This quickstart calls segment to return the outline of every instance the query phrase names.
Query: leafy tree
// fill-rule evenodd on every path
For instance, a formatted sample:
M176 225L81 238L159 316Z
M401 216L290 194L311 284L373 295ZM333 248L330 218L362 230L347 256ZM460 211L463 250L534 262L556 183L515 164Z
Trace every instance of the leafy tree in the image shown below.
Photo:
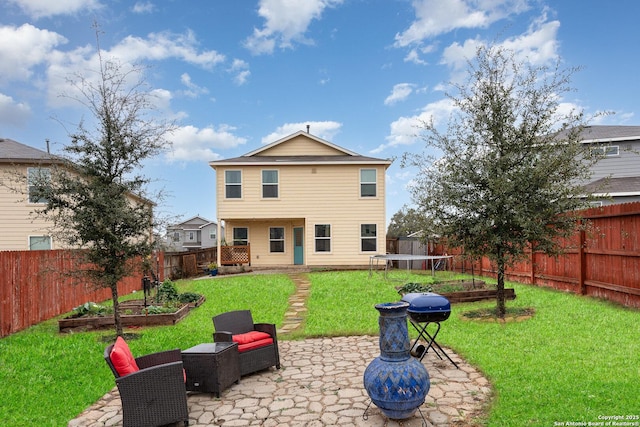
M561 253L559 239L570 235L578 224L576 209L585 207L590 197L585 197L582 184L590 177L590 167L596 160L580 142L580 134L584 126L582 111L563 111L560 102L561 96L571 90L570 79L577 69L533 65L517 59L513 51L495 46L483 46L477 50L475 58L469 61L466 82L451 85L456 92L446 94L456 108L444 132L439 131L432 122L422 122L422 136L431 150L418 156L405 154L403 164L421 168L411 195L417 206L432 221L438 232L453 245L463 247L466 254L472 257L484 255L494 262L497 270L497 312L502 318L505 314L504 279L505 267L523 258L532 249L556 256Z
M90 124L82 120L70 135L70 143L62 148L65 166L53 168L50 175L36 180L34 187L38 196L47 200L46 205L36 213L53 221L53 232L67 247L81 249L76 252L84 262L80 275L100 287L110 287L114 308L116 335L123 335L118 299L118 282L142 269L141 261L146 260L154 248L152 233L154 225L153 204L146 194L150 180L141 174L142 163L168 147L165 137L173 128L173 124L162 120L156 120L148 114L153 110L150 91L145 90L142 68L102 58L98 37L97 51L99 66L95 76L74 75L69 81L77 92L66 96L80 102L94 117ZM161 194L155 194L152 200L158 200Z
M405 205L397 212L392 216L387 231L387 237L405 237L413 233L421 231L423 228L424 219L415 208L410 208Z

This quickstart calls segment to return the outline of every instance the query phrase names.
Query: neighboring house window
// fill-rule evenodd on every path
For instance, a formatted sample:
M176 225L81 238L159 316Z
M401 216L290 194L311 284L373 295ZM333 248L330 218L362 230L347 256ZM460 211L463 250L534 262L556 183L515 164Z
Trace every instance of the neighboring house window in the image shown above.
M321 224L319 225L315 225L315 252L331 252L331 225L325 224Z
M278 184L278 170L262 170L262 198L277 198L279 193Z
M190 231L189 234L189 239L187 240L191 241L194 241L195 239L195 235L193 231Z
M360 197L376 197L376 169L360 169Z
M361 224L361 252L375 252L377 249L377 231L376 224Z
M211 229L210 231L209 238L212 240L216 240L216 231L215 229Z
M243 246L248 245L248 228L244 227L240 227L236 228L233 228L233 245L236 246Z
M619 146L610 146L606 145L608 146L599 146L593 147L592 146L591 151L594 155L604 157L609 157L618 156L619 154Z
M180 240L180 232L177 232L177 231L173 233L173 241L175 242L179 242Z
M242 197L242 180L241 171L237 170L226 170L225 173L225 198L229 199Z
M29 236L29 250L49 250L52 248L51 241L51 236Z
M30 203L47 203L47 199L39 196L35 194L36 184L41 184L49 181L51 176L49 168L27 168L28 178L29 200Z
M284 227L269 227L269 236L270 252L275 253L283 253L285 246L284 238L285 234Z

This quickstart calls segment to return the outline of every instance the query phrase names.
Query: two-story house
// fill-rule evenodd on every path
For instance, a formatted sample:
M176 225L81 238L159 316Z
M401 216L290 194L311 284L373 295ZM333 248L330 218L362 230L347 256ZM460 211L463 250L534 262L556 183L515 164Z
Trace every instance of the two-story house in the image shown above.
M38 200L29 194L29 180L41 173L46 174L52 166L62 164L61 160L45 151L25 145L10 139L0 138L0 250L17 250L60 249L48 231L50 224L43 219L34 217L30 215L34 208L43 206L43 200Z
M212 247L216 247L218 243L218 224L214 222L199 216L195 216L191 218L176 224L168 225L165 243L168 251L178 251L176 252L202 249ZM224 235L224 227L222 227L222 235Z
M587 126L582 133L582 143L590 146L592 150L596 150L602 157L592 168L593 173L592 180L587 186L587 190L600 198L598 203L602 205L640 201L640 126Z
M251 246L251 264L255 266L282 266L295 265L318 266L367 266L371 255L385 252L385 173L392 161L363 156L303 131L300 131L239 157L210 162L210 166L216 171L216 206L218 220L225 222L225 239L228 244Z

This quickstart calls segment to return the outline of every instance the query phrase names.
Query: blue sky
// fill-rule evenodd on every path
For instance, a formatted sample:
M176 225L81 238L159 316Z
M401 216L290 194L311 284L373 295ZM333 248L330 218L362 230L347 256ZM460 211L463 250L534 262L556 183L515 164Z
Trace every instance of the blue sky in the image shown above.
M103 30L100 41L104 55L123 61L151 66L146 79L156 95L156 107L167 119L176 119L179 129L171 136L172 150L145 165L144 175L156 180L152 188L164 188L168 196L159 207L162 214L184 219L199 215L215 221L214 172L207 162L241 155L309 126L312 134L364 155L390 158L425 150L418 136L417 120L430 118L444 126L452 109L443 90L466 69L465 57L473 56L479 43L502 44L539 65L562 59L564 67L584 67L572 79L576 91L562 99L563 105L580 107L589 115L606 110L616 113L597 120L594 124L637 125L640 94L638 63L640 1L632 0L601 1L475 0L145 0L141 1L73 0L0 0L0 135L43 150L48 138L54 154L68 141L64 123L72 130L86 111L60 97L67 89L65 79L75 73L85 74L96 67L94 20ZM401 168L397 159L387 172L387 220L405 204L412 204L407 188L416 171Z

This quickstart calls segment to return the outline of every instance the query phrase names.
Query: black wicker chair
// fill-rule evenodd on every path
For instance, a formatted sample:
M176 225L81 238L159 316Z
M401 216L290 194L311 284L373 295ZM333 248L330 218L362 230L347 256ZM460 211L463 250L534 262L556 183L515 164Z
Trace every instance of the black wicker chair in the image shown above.
M213 317L213 321L215 329L213 336L215 342L229 342L234 341L233 336L246 334L254 331L263 332L269 335L272 341L271 343L253 348L244 350L242 344L239 345L240 374L242 376L275 366L276 369L280 369L280 361L275 324L259 323L254 323L250 310L239 310L221 314Z
M111 355L114 344L110 344L104 351L104 358L114 375L122 403L124 427L150 427L182 422L186 427L189 422L186 387L180 349L155 353L135 358L139 370L122 376L118 372L111 359Z

